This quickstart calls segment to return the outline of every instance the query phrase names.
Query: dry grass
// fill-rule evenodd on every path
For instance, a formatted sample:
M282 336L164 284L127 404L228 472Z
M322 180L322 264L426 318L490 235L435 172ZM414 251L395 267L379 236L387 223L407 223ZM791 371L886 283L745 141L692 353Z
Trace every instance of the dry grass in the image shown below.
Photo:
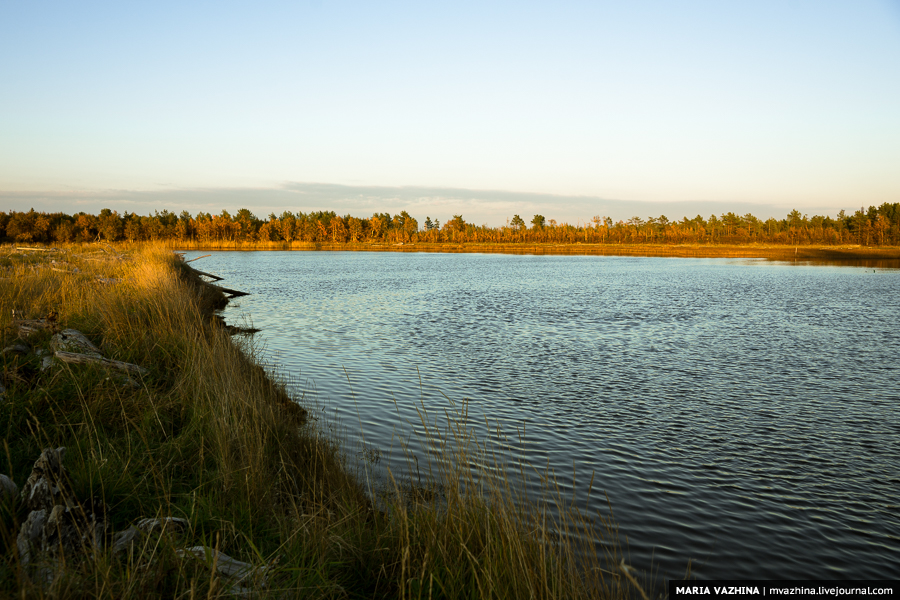
M200 250L208 249L223 250L310 250L416 252L461 252L527 254L561 254L706 258L761 258L786 261L803 260L840 263L859 261L861 266L897 268L900 261L900 248L893 246L864 246L844 244L839 246L807 245L792 246L771 244L627 244L497 243L466 242L462 243L411 243L399 245L386 242L378 243L363 242L351 243L306 242L256 242L221 241L217 242L168 242L172 247Z
M614 525L601 515L587 516L561 495L550 477L545 478L545 504L533 504L504 479L496 479L497 462L472 436L456 427L442 433L430 429L446 458L431 468L433 479L410 487L401 473L375 501L362 488L335 443L302 417L283 386L257 364L253 344L234 341L210 316L223 297L197 281L169 250L150 246L131 251L97 246L72 246L57 253L21 254L8 247L0 249L0 320L4 348L18 339L12 318L55 317L61 327L81 329L107 357L148 367L136 390L123 385L101 367L60 364L42 372L39 356L8 353L0 357L7 394L0 407L4 444L0 468L21 486L42 448L64 446L74 494L81 502L94 497L105 503L110 524L105 549L85 558L69 557L46 572L20 564L14 538L27 515L22 505L2 505L0 594L25 598L163 598L226 597L235 592L234 581L217 574L218 552L269 570L265 588L258 578L242 591L258 596L330 598L580 598L632 596L637 592L621 567ZM114 555L109 548L113 531L122 531L143 516L187 518L188 528L180 535L147 535L128 551ZM212 549L207 561L182 556L178 549L201 545ZM33 351L47 347L51 333L39 331L26 339Z

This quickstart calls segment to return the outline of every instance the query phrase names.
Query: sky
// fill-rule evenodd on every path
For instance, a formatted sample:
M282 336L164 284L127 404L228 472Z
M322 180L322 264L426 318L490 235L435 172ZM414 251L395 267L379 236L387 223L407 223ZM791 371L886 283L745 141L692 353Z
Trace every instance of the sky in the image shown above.
M421 220L462 214L467 221L500 226L515 214L540 215L575 224L599 215L618 219L664 215L672 218L728 212L780 218L794 208L812 216L900 200L900 0L708 2L324 2L0 2L0 210L98 211L105 206L121 212L251 210L259 216L286 211L332 210L357 216L406 210Z

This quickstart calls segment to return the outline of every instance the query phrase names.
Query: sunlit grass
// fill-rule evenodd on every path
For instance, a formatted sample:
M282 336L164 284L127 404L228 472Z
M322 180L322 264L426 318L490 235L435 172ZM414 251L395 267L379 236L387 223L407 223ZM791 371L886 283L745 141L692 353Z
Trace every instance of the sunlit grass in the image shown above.
M239 589L259 596L331 598L585 598L634 596L636 588L624 573L614 523L603 515L588 515L562 494L551 476L544 473L542 501L531 500L502 476L504 465L458 424L438 432L423 413L423 429L441 449L442 460L428 466L429 478L413 481L408 473L393 473L377 492L313 419L304 419L281 381L258 366L256 347L244 338L232 338L210 317L222 294L203 284L166 248L149 246L131 250L87 244L51 253L23 253L0 247L0 329L5 347L20 339L14 320L47 318L85 333L106 357L148 368L133 388L102 367L64 364L40 369L52 333L44 330L25 337L29 354L4 353L1 358L6 397L0 407L4 443L0 469L22 486L42 448L64 446L74 497L82 503L93 497L106 503L109 525L103 550L85 557L66 557L47 571L20 564L15 538L27 515L21 504L2 507L0 595L34 598L224 597ZM178 534L143 536L125 552L112 552L112 537L145 516L186 518L188 527ZM239 583L215 571L222 554L258 567L255 576ZM184 547L210 548L204 559L184 555Z
M559 254L704 258L761 258L784 261L804 260L845 264L849 261L860 261L860 266L884 268L896 268L900 257L900 248L887 246L862 246L850 244L831 246L816 244L785 245L781 244L709 244L619 243L485 242L418 242L401 244L362 242L338 243L325 242L186 241L168 243L174 248L204 250L223 250L372 251L397 252L462 252L518 254Z

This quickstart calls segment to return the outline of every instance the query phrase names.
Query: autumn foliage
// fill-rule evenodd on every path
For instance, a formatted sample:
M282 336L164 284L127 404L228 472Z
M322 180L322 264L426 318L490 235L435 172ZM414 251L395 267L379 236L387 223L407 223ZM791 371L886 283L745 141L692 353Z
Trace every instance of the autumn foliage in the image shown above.
M145 216L103 209L99 215L29 212L0 212L0 233L6 240L21 243L59 243L101 241L175 241L201 243L317 243L340 244L369 243L478 243L703 244L745 244L824 245L857 244L864 246L900 246L900 203L885 203L878 207L861 208L851 215L842 210L836 217L803 215L795 209L784 218L762 220L748 213L742 216L732 213L671 220L664 216L613 221L610 217L595 216L590 221L569 224L535 214L529 222L515 214L504 226L492 227L466 222L460 214L442 223L427 216L422 225L404 210L400 214L378 213L362 218L325 211L271 214L265 219L258 218L246 207L233 215L224 210L218 215L200 212L195 217L184 210L179 216L166 210Z

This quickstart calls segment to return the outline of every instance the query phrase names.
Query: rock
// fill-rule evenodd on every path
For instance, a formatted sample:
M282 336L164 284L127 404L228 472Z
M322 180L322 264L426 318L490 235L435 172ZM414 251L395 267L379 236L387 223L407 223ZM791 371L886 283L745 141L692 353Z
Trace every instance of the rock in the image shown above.
M65 447L43 450L22 490L21 497L30 511L26 520L20 528L16 542L21 564L25 566L33 562L49 565L62 556L69 560L78 560L101 547L107 527L106 510L104 503L94 498L85 503L78 502L68 490L66 479L67 473L62 463L65 453Z
M17 547L21 564L25 566L43 556L56 559L61 555L70 560L77 560L101 548L107 524L103 503L91 502L85 506L77 505L73 507L57 504L49 512L45 509L31 511L20 529L17 539Z
M54 449L44 449L35 463L33 469L24 486L21 493L22 500L30 511L44 510L51 511L56 504L65 504L65 489L66 471L62 463L65 452L65 447Z
M20 528L17 538L17 548L21 566L27 566L36 555L40 552L43 545L43 534L47 518L47 510L37 510L31 512Z
M0 474L0 502L5 502L16 499L18 495L18 488L14 481L4 474Z
M78 558L96 550L101 549L107 524L105 507L102 502L93 500L83 505L68 506L58 505L54 506L48 517L44 528L43 545L42 550L59 552L69 558Z
M57 351L68 352L87 355L96 358L102 358L101 352L84 334L77 330L73 329L66 329L53 336L50 345L52 350Z

